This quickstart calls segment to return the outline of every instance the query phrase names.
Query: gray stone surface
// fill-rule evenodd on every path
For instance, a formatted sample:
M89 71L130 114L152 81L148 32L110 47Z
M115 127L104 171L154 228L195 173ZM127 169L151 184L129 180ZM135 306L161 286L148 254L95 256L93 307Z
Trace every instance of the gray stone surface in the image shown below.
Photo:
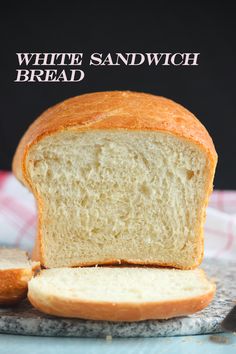
M230 262L211 260L205 260L202 265L208 275L216 280L217 288L217 293L215 299L205 310L190 316L166 320L155 320L131 323L120 323L74 319L66 319L45 315L39 312L30 305L27 300L23 301L19 306L0 308L0 333L5 333L29 335L79 337L104 337L108 336L119 337L148 337L165 336L188 335L211 333L221 332L220 323L233 305L236 298L236 262Z

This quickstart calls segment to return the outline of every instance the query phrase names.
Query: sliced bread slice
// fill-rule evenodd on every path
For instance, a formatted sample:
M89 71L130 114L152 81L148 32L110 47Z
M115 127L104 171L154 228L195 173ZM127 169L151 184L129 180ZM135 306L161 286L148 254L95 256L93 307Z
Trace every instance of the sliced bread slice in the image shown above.
M22 250L18 249L14 249L0 248L0 305L5 305L18 303L20 301L27 295L28 282L31 278L35 270L39 268L39 262L31 262L26 252Z
M39 310L48 314L65 317L71 317L96 320L119 321L140 321L150 319L165 319L194 313L201 310L209 304L215 294L215 285L206 278L204 271L200 269L190 270L183 270L163 268L129 267L91 267L89 268L57 268L44 270L37 276L31 279L29 286L28 297L33 306Z

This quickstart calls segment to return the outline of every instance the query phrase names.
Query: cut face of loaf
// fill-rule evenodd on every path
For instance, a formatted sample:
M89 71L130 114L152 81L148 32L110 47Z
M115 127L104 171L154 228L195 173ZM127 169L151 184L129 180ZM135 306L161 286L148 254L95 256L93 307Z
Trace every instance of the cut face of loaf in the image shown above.
M44 264L48 267L55 267L100 264L116 262L123 262L147 264L171 265L181 268L189 268L199 264L203 251L202 229L205 212L205 196L207 192L210 170L209 162L204 151L195 144L170 134L161 132L119 131L92 131L80 132L68 130L44 138L31 148L27 158L26 165L33 189L40 197L40 231Z
M217 155L211 138L202 124L187 110L179 104L162 97L136 92L114 91L92 93L71 98L45 111L29 128L20 142L13 160L13 170L18 179L28 187L35 195L38 207L38 227L34 258L47 267L78 266L121 263L149 264L184 268L194 268L200 263L203 255L203 226L205 218L205 211L211 191L217 159Z
M121 321L139 321L149 319L165 319L178 316L188 315L201 310L209 304L215 294L215 285L208 280L202 270L185 270L132 267L86 267L82 268L65 268L44 270L29 282L28 298L34 307L48 314L66 317L75 317L96 320Z

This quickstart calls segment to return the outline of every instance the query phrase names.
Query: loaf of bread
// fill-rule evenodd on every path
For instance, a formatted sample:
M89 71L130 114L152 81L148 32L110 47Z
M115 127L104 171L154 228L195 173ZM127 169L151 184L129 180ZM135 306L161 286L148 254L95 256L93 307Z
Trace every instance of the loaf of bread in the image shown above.
M27 294L28 282L33 275L35 270L39 268L39 263L30 261L27 254L23 251L19 249L14 249L0 248L0 305L6 305L15 304L22 300Z
M212 140L205 128L190 112L177 103L165 98L143 93L114 91L87 94L69 99L45 111L29 128L23 137L17 149L13 163L13 170L17 178L32 191L37 201L38 209L38 227L34 258L47 267L79 266L123 263L168 266L184 269L190 269L199 265L203 256L203 228L208 198L212 190L217 156Z
M150 319L162 319L191 314L200 310L207 306L214 296L215 285L208 280L202 270L187 270L135 267L85 267L83 268L58 268L44 270L29 282L29 288L28 297L33 306L39 310L48 314L65 317L76 317L85 319L115 321L138 321Z

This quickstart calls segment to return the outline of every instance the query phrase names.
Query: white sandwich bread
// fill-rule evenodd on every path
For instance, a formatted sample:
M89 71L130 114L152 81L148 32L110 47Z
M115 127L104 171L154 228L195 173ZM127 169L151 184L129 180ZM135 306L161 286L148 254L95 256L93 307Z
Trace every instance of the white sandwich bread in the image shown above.
M209 304L215 294L215 285L207 279L202 269L188 270L183 270L163 268L137 267L85 267L83 268L58 268L44 270L38 275L30 280L29 285L28 298L32 305L44 313L64 317L70 317L95 320L120 321L140 321L150 319L164 319L191 314L201 310Z
M119 92L114 91L88 94L69 99L51 108L44 113L31 125L21 141L14 157L13 168L15 175L34 193L38 208L38 227L34 258L46 267L85 266L89 265L125 263L147 265L171 266L183 269L190 269L199 266L203 256L203 228L208 198L212 190L217 157L213 143L205 128L188 110L168 99L148 94L131 92Z
M19 249L0 248L0 305L8 305L17 303L27 296L28 282L39 267L39 262L31 262L26 252Z

